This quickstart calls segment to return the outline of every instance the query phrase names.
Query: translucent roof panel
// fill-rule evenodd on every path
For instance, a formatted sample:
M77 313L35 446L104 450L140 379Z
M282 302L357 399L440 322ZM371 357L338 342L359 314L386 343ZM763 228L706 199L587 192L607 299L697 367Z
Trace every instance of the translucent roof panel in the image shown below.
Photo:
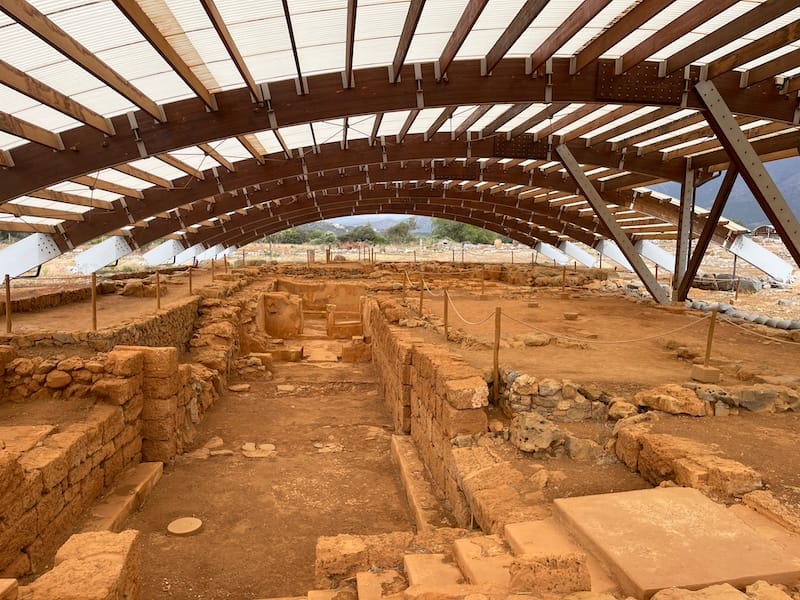
M186 174L182 171L153 157L148 158L131 162L131 166L138 168L157 176L170 180L174 180L185 176Z
M641 27L626 37L606 52L604 56L613 57L617 57L630 50L659 31L666 27L696 5L704 0L676 0L663 8L661 11L649 20Z
M457 59L484 57L503 32L510 24L519 10L524 5L524 0L490 0L465 40L457 55Z
M375 115L363 115L361 116L350 117L348 124L348 140L361 139L368 138L371 134L375 119Z

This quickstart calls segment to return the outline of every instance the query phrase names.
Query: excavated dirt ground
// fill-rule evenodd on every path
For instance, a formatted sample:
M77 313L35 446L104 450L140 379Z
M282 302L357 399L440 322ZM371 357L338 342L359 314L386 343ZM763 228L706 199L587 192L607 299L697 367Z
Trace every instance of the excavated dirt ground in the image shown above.
M405 495L389 454L391 426L377 391L372 366L322 362L277 364L273 381L249 381L253 387L246 393L228 393L210 410L196 437L200 446L217 435L234 454L201 459L184 457L166 472L143 509L125 525L144 532L143 567L143 598L193 600L249 599L304 595L313 588L314 554L317 537L344 533L367 534L412 530ZM182 516L198 516L205 526L196 536L182 538L167 535L165 528L172 519ZM246 458L238 451L245 442L275 444L277 455L267 458ZM306 340L306 351L316 343Z
M183 459L167 470L142 511L125 524L145 532L143 597L206 600L261 598L300 595L313 588L314 546L317 536L341 533L376 533L411 529L404 494L389 458L390 425L370 367L327 363L336 343L304 340L308 349L316 345L320 362L277 363L274 380L252 381L248 393L228 393L212 408L197 434L198 448L216 435L234 455ZM681 314L598 292L574 290L563 300L560 289L538 290L489 283L484 300L473 283L464 287L449 283L452 300L465 319L481 321L499 306L515 320L503 318L500 364L539 377L567 378L583 384L595 383L608 392L628 396L641 389L663 383L687 381L691 365L666 347L668 340L703 354L707 329L700 312ZM800 508L800 415L748 415L704 419L669 417L656 422L653 430L688 437L716 447L722 455L754 467L782 501ZM731 375L738 366L753 373L800 377L800 346L766 340L718 322L712 361L724 369L723 385L741 383ZM547 499L648 487L645 482L618 463L581 464L562 457L537 462L551 471L563 471L565 479L547 490ZM451 309L451 326L470 336L465 343L445 342L441 332L429 327L414 327L414 335L459 353L483 371L492 367L493 319L477 327L462 323ZM89 303L83 302L14 316L15 331L89 329ZM79 419L86 406L76 401L0 406L0 423L64 423ZM99 327L115 325L155 309L155 298L100 296ZM204 529L196 536L178 539L164 533L170 519L194 514L204 520ZM542 347L525 347L523 338L539 330L585 340L585 345L551 343ZM610 434L609 423L564 424L571 433L604 441ZM271 458L246 459L238 449L246 442L275 444L278 453ZM777 295L768 291L740 300L767 306L777 304L777 298L798 298L797 289ZM502 449L522 472L532 473L538 464L506 444ZM188 286L175 284L163 299L164 307L188 295ZM442 297L425 294L425 312L442 316ZM193 279L198 287L211 280L207 269ZM417 296L408 295L409 317L415 317ZM599 344L606 341L654 338L625 344ZM579 312L578 321L565 321L564 312ZM433 292L439 295L442 283L431 280Z

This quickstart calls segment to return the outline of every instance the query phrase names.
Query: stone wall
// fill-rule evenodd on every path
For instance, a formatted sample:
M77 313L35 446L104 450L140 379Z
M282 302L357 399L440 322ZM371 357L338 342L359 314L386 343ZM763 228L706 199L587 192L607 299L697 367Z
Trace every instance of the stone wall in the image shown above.
M366 292L366 288L363 284L338 282L310 283L300 282L283 279L276 279L275 284L275 291L281 291L302 297L304 310L324 310L327 304L335 304L337 312L355 312L360 310L359 300Z
M389 321L399 313L393 301L368 299L363 305L365 330L372 340L373 359L381 381L384 397L396 430L401 433L410 433L430 474L434 484L445 498L460 526L469 527L472 521L472 511L462 489L458 465L453 455L454 449L462 442L472 443L473 436L478 437L489 431L485 408L488 404L488 386L476 369L465 363L459 356L414 338L407 330L391 325Z
M122 344L144 346L175 346L183 349L191 337L200 299L195 296L167 309L163 309L154 315L141 317L129 323L97 331L47 332L20 334L0 334L0 344L9 345L16 349L41 348L79 347L93 351L110 351L114 346Z

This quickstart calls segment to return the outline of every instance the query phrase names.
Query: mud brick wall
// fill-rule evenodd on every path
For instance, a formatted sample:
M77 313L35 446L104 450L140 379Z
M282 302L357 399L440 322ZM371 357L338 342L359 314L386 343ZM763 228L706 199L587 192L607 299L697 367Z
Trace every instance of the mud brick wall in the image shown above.
M120 326L97 331L63 332L45 332L25 334L0 334L0 344L9 345L16 349L64 347L76 346L95 351L107 352L117 345L160 346L173 346L184 348L191 337L200 302L200 298L192 297L169 309L163 309L156 314L144 317ZM87 305L87 314L92 309Z
M488 387L478 371L466 363L458 356L433 345L424 343L414 338L401 328L390 325L383 313L393 314L392 302L369 299L364 306L365 327L372 340L373 358L383 386L386 402L398 432L410 433L430 474L434 484L447 500L459 525L469 528L472 518L472 511L460 485L457 463L453 457L454 447L463 441L472 442L474 437L487 433L488 421L484 407L488 406Z

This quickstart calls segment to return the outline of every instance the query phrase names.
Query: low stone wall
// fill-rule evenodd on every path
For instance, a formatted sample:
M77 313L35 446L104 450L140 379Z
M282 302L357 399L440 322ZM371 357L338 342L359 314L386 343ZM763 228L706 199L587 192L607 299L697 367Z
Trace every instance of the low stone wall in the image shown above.
M105 532L93 532L74 535L59 549L55 557L54 568L37 579L29 585L18 587L19 600L85 600L89 599L106 600L138 600L141 596L141 545L138 531L130 530L119 533Z
M390 325L384 314L397 315L393 301L368 299L364 304L364 321L366 331L372 340L373 357L383 388L384 397L397 432L410 433L430 474L434 484L447 500L458 524L462 527L470 527L473 513L461 488L457 464L453 457L454 443L468 437L470 443L489 430L485 408L488 404L488 387L478 372L456 355L420 341L401 328Z
M366 292L366 288L363 284L338 282L309 283L280 279L276 279L274 287L275 291L284 292L302 297L304 310L324 310L327 304L335 304L338 311L358 311L360 299Z
M132 322L115 327L97 331L63 332L49 332L18 334L0 334L0 344L9 345L16 349L64 347L72 346L85 348L91 351L107 352L117 345L158 346L175 346L183 349L191 337L200 299L194 296L168 309L164 309L153 315L140 318Z

